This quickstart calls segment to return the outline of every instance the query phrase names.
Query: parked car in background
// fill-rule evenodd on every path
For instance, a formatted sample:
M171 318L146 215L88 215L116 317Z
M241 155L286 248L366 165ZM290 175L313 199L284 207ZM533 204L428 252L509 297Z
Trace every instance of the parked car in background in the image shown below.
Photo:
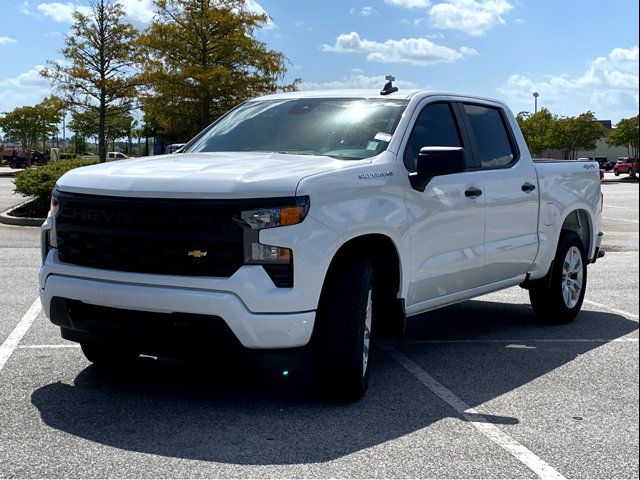
M174 144L171 144L167 146L165 150L165 154L170 154L175 153L182 148L185 144L183 143L178 143Z
M107 152L107 160L120 160L130 158L124 154L120 152Z
M617 162L614 166L613 169L615 176L619 176L621 174L628 174L635 179L637 173L640 169L640 161L629 157L619 157Z
M11 168L14 169L21 168L25 168L30 165L31 155L31 151L20 148L15 148L13 147L9 148L5 147L2 152L2 159L8 161Z
M607 156L598 156L594 157L594 159L598 163L600 168L606 170L604 171L608 171L613 168L614 162L610 161Z

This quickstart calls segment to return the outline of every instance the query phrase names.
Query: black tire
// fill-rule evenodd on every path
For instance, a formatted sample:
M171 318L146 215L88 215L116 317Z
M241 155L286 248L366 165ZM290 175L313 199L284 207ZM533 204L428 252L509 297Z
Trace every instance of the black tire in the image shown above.
M620 175L619 170L615 170L614 168L614 174L616 177Z
M629 169L629 174L631 178L635 178L636 177L636 173L635 169L631 169L630 171Z
M98 367L106 369L121 369L132 365L138 358L137 354L130 350L123 349L113 346L94 343L83 342L81 345L82 352L88 360Z
M587 284L587 261L584 247L580 237L573 231L563 231L561 235L555 258L548 274L543 278L533 282L529 288L530 301L537 319L541 322L551 324L560 324L572 322L580 311L583 302ZM575 247L579 252L581 267L576 269L582 272L581 280L579 274L569 275L571 279L577 282L581 281L581 289L576 299L573 289L568 290L570 297L568 305L563 292L563 272L568 252Z
M17 169L18 167L16 163L15 162L11 162L10 164L10 168L13 169Z
M375 294L373 268L367 259L346 259L330 270L320 300L312 344L314 372L316 384L320 394L324 397L340 401L355 401L361 398L367 390L370 376L370 355L365 359L365 331L368 330L369 339L371 334L370 327L366 327L367 307L371 307L370 318L373 314Z

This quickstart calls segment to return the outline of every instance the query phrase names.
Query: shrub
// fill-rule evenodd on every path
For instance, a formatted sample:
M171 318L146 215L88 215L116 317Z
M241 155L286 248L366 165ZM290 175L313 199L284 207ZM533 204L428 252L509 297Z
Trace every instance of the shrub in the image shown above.
M25 169L17 174L15 180L15 192L25 196L34 196L35 207L42 213L42 217L46 217L50 202L51 193L58 179L67 172L73 169L97 163L96 161L80 160L64 160L60 161L48 163L40 167Z

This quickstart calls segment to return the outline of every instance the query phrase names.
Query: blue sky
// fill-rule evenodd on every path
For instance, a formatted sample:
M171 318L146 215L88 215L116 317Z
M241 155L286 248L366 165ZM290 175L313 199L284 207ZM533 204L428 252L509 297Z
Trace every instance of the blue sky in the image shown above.
M540 92L539 104L560 115L574 115L591 109L599 119L618 119L638 114L638 0L480 0L374 0L352 1L326 0L246 0L250 8L268 13L272 20L258 35L269 47L284 52L290 61L288 78L302 78L302 88L381 88L385 74L394 74L400 88L420 88L460 92L499 98L506 101L514 112L533 109L532 91ZM0 37L0 113L21 105L36 103L49 93L49 85L37 73L45 61L58 59L70 21L70 13L76 8L86 8L87 1L0 0L0 18L4 19ZM142 28L152 15L151 0L116 0L124 5L130 21Z

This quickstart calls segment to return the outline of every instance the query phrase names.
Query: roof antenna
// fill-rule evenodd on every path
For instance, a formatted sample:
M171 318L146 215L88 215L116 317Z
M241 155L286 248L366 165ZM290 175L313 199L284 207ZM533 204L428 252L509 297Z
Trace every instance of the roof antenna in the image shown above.
M398 88L393 86L392 82L396 80L392 75L387 75L385 78L387 81L383 89L380 93L380 95L388 95L390 94L398 91Z

